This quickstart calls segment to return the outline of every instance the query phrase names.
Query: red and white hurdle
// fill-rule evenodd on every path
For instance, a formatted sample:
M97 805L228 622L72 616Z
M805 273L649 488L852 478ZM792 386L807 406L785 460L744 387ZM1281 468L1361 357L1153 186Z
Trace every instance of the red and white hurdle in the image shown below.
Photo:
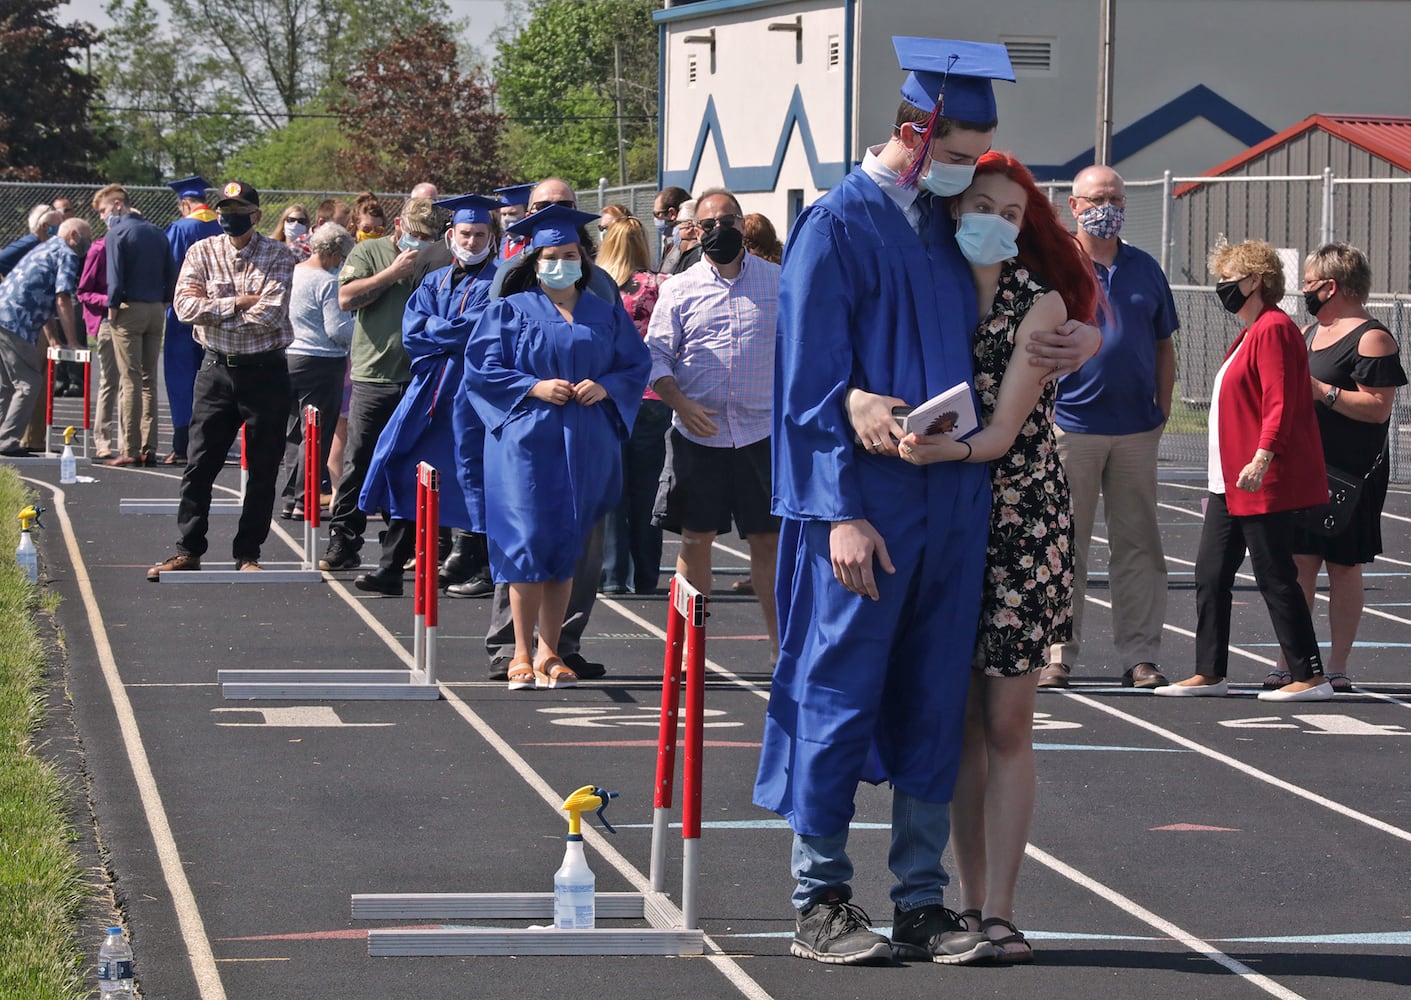
M51 346L46 349L47 366L46 370L45 449L46 455L52 454L57 457L58 452L54 446L53 433L55 425L54 414L55 404L54 384L56 363L62 361L79 362L83 367L83 406L82 427L83 439L81 455L86 458L90 455L91 427L90 371L91 365L91 351L86 349L60 348Z
M369 956L570 955L703 955L705 938L697 923L704 698L706 598L679 574L672 579L660 713L649 892L596 893L597 920L646 920L647 927L595 927L591 929L446 927L373 929L368 932ZM354 919L523 919L553 922L553 892L508 892L498 893L356 894L351 898ZM683 669L686 688L682 810L683 864L682 908L678 910L665 893L665 858L673 791Z

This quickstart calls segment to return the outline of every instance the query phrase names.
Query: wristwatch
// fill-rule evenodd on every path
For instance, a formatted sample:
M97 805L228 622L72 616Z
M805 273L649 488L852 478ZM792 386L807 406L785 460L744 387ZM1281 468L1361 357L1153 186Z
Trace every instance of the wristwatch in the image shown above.
M1330 386L1329 391L1324 395L1323 400L1326 406L1331 409L1337 401L1341 391L1339 387L1335 386Z

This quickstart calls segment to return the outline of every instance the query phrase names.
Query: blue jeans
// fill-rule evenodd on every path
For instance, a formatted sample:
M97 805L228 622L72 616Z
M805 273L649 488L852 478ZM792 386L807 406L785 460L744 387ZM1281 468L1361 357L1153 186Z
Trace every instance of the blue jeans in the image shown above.
M629 441L623 444L623 495L620 503L607 517L602 578L603 587L643 594L654 593L658 588L663 543L662 529L652 525L652 512L665 459L666 435L671 425L672 410L660 400L643 400Z
M924 905L941 904L949 878L941 863L941 856L947 844L950 830L949 803L924 802L898 789L893 789L892 834L888 865L898 880L891 889L891 899L898 908L909 911ZM798 910L805 910L829 888L846 888L854 873L854 867L846 852L847 828L835 834L824 836L794 835L791 871L798 883L791 901Z

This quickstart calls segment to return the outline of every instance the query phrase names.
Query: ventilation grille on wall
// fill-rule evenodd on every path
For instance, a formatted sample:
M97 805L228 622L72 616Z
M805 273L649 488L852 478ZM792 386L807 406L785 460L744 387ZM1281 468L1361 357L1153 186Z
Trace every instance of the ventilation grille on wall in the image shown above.
M1002 41L1006 48L1011 62L1017 75L1033 76L1038 75L1054 75L1056 39L1035 37L1002 37Z
M841 45L839 36L835 35L828 36L827 57L827 67L831 70L839 67L841 60Z
M692 55L688 57L688 85L694 86L697 82L698 70L698 60L696 56Z

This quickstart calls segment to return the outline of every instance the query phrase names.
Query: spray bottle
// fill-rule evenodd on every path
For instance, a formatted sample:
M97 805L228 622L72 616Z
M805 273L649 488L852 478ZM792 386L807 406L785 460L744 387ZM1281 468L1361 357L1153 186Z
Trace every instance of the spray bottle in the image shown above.
M604 813L609 801L619 794L590 785L581 787L571 794L561 807L569 813L569 827L564 858L561 867L554 875L554 919L556 929L593 929L595 921L595 877L587 863L581 833L581 812L594 810L605 828L611 833L616 832L606 820Z
M76 459L72 447L72 441L76 431L76 427L70 426L64 430L64 447L60 457L60 484L73 484L77 482Z
M38 585L38 573L37 552L31 534L31 525L40 526L39 518L44 509L30 504L17 515L21 525L20 539L16 551L16 561L22 572L31 584Z

